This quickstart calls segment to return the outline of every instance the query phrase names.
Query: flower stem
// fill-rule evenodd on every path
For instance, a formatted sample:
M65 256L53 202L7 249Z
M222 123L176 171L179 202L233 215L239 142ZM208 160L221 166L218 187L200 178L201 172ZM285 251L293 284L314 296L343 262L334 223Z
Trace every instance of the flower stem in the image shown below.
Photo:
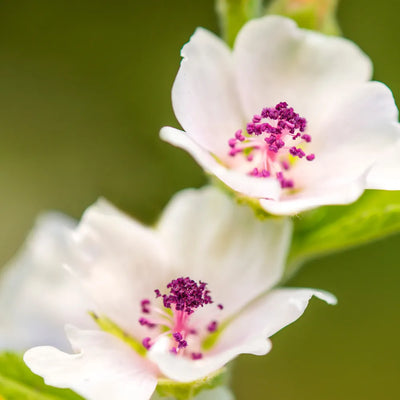
M231 48L233 46L236 36L239 31L244 24L251 19L256 18L261 16L263 11L263 0L216 0L216 10L219 17L220 25L223 38Z

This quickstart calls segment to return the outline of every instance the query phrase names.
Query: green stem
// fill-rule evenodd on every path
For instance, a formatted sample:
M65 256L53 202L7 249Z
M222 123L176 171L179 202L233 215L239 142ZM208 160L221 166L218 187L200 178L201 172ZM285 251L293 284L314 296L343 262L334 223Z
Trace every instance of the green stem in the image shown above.
M263 0L216 0L216 10L219 17L222 34L222 36L229 46L232 47L238 32L245 23L251 19L256 18L261 16L263 12Z

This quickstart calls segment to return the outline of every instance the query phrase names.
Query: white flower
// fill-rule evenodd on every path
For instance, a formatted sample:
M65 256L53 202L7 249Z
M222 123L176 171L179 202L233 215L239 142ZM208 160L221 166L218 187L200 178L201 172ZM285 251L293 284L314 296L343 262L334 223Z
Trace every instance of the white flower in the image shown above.
M178 194L167 207L155 229L147 228L123 214L102 200L88 209L72 237L73 241L68 267L80 281L96 305L94 310L100 321L105 318L125 334L117 336L98 330L82 330L69 326L66 331L75 354L68 354L51 347L37 347L28 351L24 358L29 367L50 385L71 388L89 399L145 400L150 398L160 377L179 382L190 382L209 376L241 353L264 355L272 348L268 337L300 317L313 295L332 303L336 301L332 295L312 289L271 289L281 278L291 234L291 223L289 219L272 219L261 221L255 219L250 209L236 204L227 196L214 188L207 188L199 191L189 190Z
M34 228L28 237L23 247L10 263L2 270L0 281L0 349L21 351L33 346L48 344L60 347L66 350L70 347L65 337L64 326L66 321L85 327L94 326L93 320L86 313L82 313L82 307L91 307L90 302L72 277L62 266L67 247L67 239L76 225L75 221L58 213L47 213L38 218Z
M345 204L355 201L366 189L400 189L400 157L393 153L392 162L381 166L380 160L386 160L387 152L400 138L397 109L390 90L380 82L370 82L373 67L367 56L351 42L343 38L331 37L298 28L293 21L282 17L270 16L247 23L239 33L232 52L219 37L203 29L197 29L190 41L182 50L183 59L172 90L172 98L175 114L186 133L167 126L161 130L161 137L172 144L187 150L206 171L215 176L239 194L259 200L261 207L272 214L290 215L322 205Z

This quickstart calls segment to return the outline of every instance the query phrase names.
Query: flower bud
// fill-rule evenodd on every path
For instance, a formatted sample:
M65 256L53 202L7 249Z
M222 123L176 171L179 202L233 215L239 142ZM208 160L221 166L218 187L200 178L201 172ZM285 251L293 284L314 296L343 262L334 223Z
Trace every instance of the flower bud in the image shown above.
M338 0L274 0L268 8L267 10L267 14L276 14L285 16L294 19L300 27L321 32L326 34L335 35L340 35L340 29L336 19L336 12Z

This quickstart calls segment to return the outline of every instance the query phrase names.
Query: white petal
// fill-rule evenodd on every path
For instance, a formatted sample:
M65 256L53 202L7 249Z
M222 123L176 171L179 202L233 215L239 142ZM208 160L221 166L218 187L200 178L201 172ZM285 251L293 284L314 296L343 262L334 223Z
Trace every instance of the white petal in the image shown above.
M398 112L390 90L384 85L377 82L370 82L353 88L353 90L336 99L337 103L326 109L322 118L309 133L318 132L306 152L316 153L316 158L312 163L299 159L293 167L291 177L299 189L296 194L283 195L279 202L264 200L259 201L264 209L271 213L281 215L293 214L323 205L346 204L353 202L362 194L367 185L367 177L374 162L381 155L386 153L388 148L393 148L393 144L397 142L400 136L400 126L397 122ZM389 171L395 163L393 153L392 160L386 164ZM395 175L395 170L388 174L390 180Z
M329 181L335 181L339 179L353 179L363 174L373 165L377 158L396 143L400 138L400 126L397 122L398 116L398 111L391 92L386 86L378 82L369 82L355 87L349 92L345 92L339 97L335 98L335 103L325 108L323 115L318 122L311 127L309 131L313 136L313 141L307 148L307 152L316 153L316 159L312 162L303 161L297 162L293 170L295 174L295 182L304 180L304 185L311 186Z
M324 183L321 182L320 186L310 188L300 191L296 194L291 194L284 197L278 201L260 199L260 203L261 207L271 214L278 215L294 215L324 205L334 205L349 204L357 200L362 194L366 186L365 175L357 179L330 184L329 179Z
M218 369L240 354L246 354L263 355L269 352L271 348L271 343L268 338L281 329L299 318L303 313L311 297L315 296L331 304L336 304L336 297L326 292L310 289L276 289L269 293L250 305L237 316L223 331L216 345L210 352L206 353L203 359L195 361L191 361L187 359L176 357L162 350L162 345L150 352L152 359L156 362L163 373L173 379L180 381L186 381L197 379Z
M370 80L372 72L372 65L367 56L352 42L342 38L326 36L318 33L298 28L292 20L276 16L269 16L264 18L253 20L246 24L238 35L235 45L234 54L235 66L241 98L248 118L255 114L261 113L261 108L274 106L281 101L286 101L299 113L304 117L310 118L315 108L322 112L324 104L335 92L347 90L349 86Z
M152 361L156 363L162 373L167 377L173 380L181 382L189 382L203 378L218 370L238 355L244 353L248 353L262 355L268 353L271 348L271 344L269 340L264 337L262 340L255 340L251 342L239 344L238 346L229 347L215 355L205 355L203 359L193 361L185 357L177 357L170 353L168 347L169 343L168 339L158 341L149 351L148 356Z
M389 150L383 154L377 162L372 168L367 178L367 189L394 190L400 190L400 141Z
M189 43L184 46L181 53L183 59L172 90L172 98L174 110L177 118L182 126L199 145L221 157L228 153L229 148L227 142L243 124L241 112L239 105L239 97L236 90L233 75L232 56L230 50L222 40L207 30L198 28L191 38Z
M125 400L149 400L157 384L156 372L153 367L120 340L104 332L96 331L82 331L72 327L67 327L67 334L72 346L77 353L73 354L64 353L53 347L37 347L25 352L24 361L33 372L43 377L47 385L63 388L70 388L89 400L108 400L112 399Z
M315 296L331 304L336 304L336 298L327 292L311 289L276 289L251 304L235 317L223 331L217 343L210 351L205 354L203 359L194 361L181 357L177 357L168 353L168 341L160 341L149 351L149 356L166 376L178 381L189 381L201 378L215 371L240 354L246 354L263 355L269 352L271 348L271 342L267 339L278 331L296 320L303 314L311 297Z
M243 173L226 168L221 164L209 153L193 141L186 133L170 127L164 127L160 133L160 137L174 146L179 147L187 151L205 171L215 176L232 189L249 197L277 199L281 191L278 181L274 179L262 179L255 177L249 176Z
M265 340L281 329L298 319L304 312L312 296L316 296L330 304L336 304L336 298L329 293L313 289L283 288L285 289L276 289L270 292L248 306L239 314L232 321L222 332L216 346L210 351L214 357L233 348L248 348L245 352L257 355L265 354Z
M142 225L127 216L102 199L86 211L77 229L74 233L71 245L71 258L68 265L72 272L76 275L95 302L97 306L96 312L105 315L133 336L140 339L147 331L137 323L141 315L140 300L153 297L154 291L163 280L164 273L167 269L167 259L164 249L153 230Z
M89 307L91 303L77 285L77 283L63 267L63 263L67 256L67 240L76 224L75 221L61 214L53 213L48 213L42 215L37 221L33 229L22 248L6 267L0 281L0 348L6 348L16 350L24 350L30 347L45 344L53 345L64 348L68 348L68 344L65 339L64 326L66 322L80 324L85 327L91 327L93 323L85 310Z
M337 301L336 297L329 293L324 291L314 289L302 288L280 288L271 291L242 311L223 332L216 346L212 351L216 353L223 351L228 347L240 344L249 341L260 341L264 338L270 337L283 328L297 320L304 312L312 295L326 302L331 305L335 305Z
M239 205L230 197L214 187L208 187L198 190L186 190L175 195L165 210L157 228L172 257L178 276L189 276L193 279L207 282L215 303L222 303L224 307L224 318L235 313L250 301L276 284L281 278L288 248L290 244L292 227L290 219L269 219L262 221L254 217L254 212L247 206Z

